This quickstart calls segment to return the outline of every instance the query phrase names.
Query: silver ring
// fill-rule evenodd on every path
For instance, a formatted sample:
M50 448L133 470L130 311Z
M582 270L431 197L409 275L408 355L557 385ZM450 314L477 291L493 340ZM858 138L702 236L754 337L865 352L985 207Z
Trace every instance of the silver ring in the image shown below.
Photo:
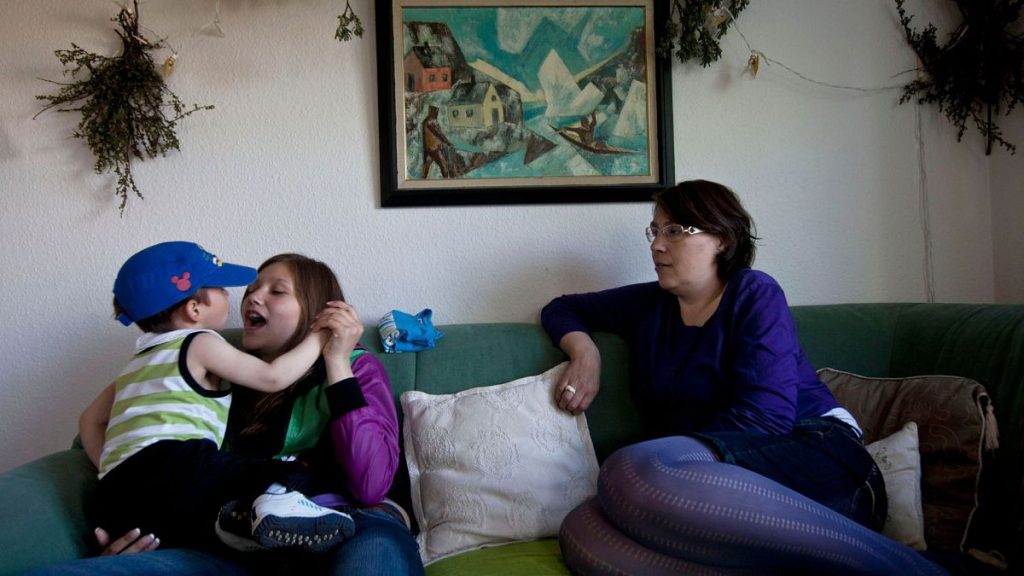
M569 393L574 395L576 393L576 389L571 385L566 385L564 389L564 390L569 392Z

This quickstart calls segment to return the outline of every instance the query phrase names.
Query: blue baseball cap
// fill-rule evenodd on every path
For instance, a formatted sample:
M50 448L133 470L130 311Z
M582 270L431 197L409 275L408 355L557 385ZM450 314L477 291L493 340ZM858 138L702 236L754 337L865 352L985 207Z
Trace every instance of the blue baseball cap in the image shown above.
M118 320L126 326L159 313L186 299L203 287L231 287L248 285L257 278L257 270L250 267L226 263L193 242L174 241L156 244L134 254L121 266L114 284L113 293L124 312L118 315Z

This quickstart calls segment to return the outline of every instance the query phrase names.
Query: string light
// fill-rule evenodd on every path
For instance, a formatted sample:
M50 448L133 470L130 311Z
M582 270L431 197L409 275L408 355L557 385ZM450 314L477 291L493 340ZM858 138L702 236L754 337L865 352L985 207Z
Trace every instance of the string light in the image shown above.
M921 109L921 105L919 101L915 105L915 138L917 145L919 207L922 226L924 260L923 265L926 301L930 303L935 301L934 277L934 267L930 226L930 214ZM804 81L816 85L834 89L855 91L863 93L879 93L902 89L904 85L889 85L870 88L820 81L806 75L777 60L770 58L762 51L754 49L743 33L734 15L724 4L721 8L732 21L733 27L744 43L749 53L745 72L749 72L754 79L757 75L762 60L767 65L775 64ZM895 76L911 72L919 73L919 68L894 75Z
M198 31L200 33L218 37L225 37L226 35L221 25L220 16L221 0L216 0L215 5L215 14L213 20L201 27Z
M165 78L170 76L173 72L176 63L178 58L178 52L173 52L164 60L162 71Z
M763 51L754 49L740 28L736 18L724 4L721 8L732 21L733 27L744 43L750 54L746 69L755 79L758 72L759 65L762 60L768 65L774 64L782 68L806 82L835 89L848 90L870 93L875 92L882 92L891 90L902 89L904 85L890 85L868 88L842 84L838 84L816 80L803 74L780 61L769 57Z

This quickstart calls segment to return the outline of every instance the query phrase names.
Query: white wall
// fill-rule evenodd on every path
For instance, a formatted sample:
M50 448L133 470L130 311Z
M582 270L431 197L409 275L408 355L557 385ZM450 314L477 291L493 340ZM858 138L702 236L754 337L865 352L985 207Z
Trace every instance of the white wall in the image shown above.
M341 45L332 38L339 3L325 0L224 0L221 15L227 38L192 35L213 16L211 0L150 0L143 5L143 24L169 38L182 55L168 84L185 102L214 103L217 110L197 114L181 123L182 152L134 166L145 200L130 199L124 218L118 218L111 177L92 173L92 158L82 142L68 137L79 116L49 112L32 121L41 104L33 98L54 88L39 78L60 79L61 68L52 51L74 42L90 50L111 53L118 47L109 19L116 8L107 0L4 2L0 38L4 62L0 72L0 263L6 284L1 304L3 367L0 383L0 471L66 446L74 435L78 413L119 368L138 333L111 320L110 289L120 261L146 244L171 239L194 239L228 260L252 264L281 251L299 251L325 260L337 270L349 298L369 323L388 310L433 308L436 322L536 321L540 307L554 295L654 279L641 229L651 214L646 204L379 209L376 77L372 2L352 1L370 28L363 40ZM673 64L675 160L678 179L701 177L725 182L739 192L755 217L763 240L757 264L777 277L797 304L861 301L921 301L926 294L914 106L897 104L898 91L862 94L809 85L776 66L764 66L756 80L740 75L748 54L738 33L729 32L723 59L708 69ZM741 29L757 49L817 80L862 86L892 84L891 75L915 65L888 0L779 0L753 3L740 17ZM995 292L989 160L973 135L957 144L953 130L934 108L922 110L937 301L991 302ZM1019 155L1001 173L1020 184Z
M1024 213L1024 138L1024 115L1018 112L1011 117L1001 119L999 124L1006 137L1017 145L1019 153L1012 156L1001 149L994 153L991 163L991 188L993 212L993 229L996 303L1024 303L1024 260L1021 256L1024 252L1024 225L1020 216ZM1012 31L1017 34L1024 34L1024 18L1017 21Z
M1001 149L993 152L991 166L995 279L995 301L1001 303L1024 303L1024 226L1024 176L1024 114L1017 113L1000 123L1000 127L1008 139L1017 145L1017 154L1011 155Z

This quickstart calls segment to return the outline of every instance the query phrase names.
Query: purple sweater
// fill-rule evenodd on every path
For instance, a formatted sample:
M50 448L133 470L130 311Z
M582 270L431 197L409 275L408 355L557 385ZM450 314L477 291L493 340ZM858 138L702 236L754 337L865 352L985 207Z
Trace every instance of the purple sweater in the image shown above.
M300 456L317 474L323 492L341 493L350 504L371 505L379 503L389 490L399 465L398 420L388 376L380 360L367 351L352 362L354 376L326 387L326 369L321 358L311 373L297 384L292 395L263 419L267 427L254 434L242 434L238 427L249 421L248 415L259 398L258 394L243 388L236 388L228 425L228 442L231 450L247 456L271 457L281 452L290 429L296 427L293 418L311 419L324 430L318 444ZM323 412L301 412L295 408L304 404L301 400L312 394L326 400L326 405L320 402Z
M717 309L704 326L694 327L683 324L677 298L659 287L657 282L626 286L599 292L560 296L542 310L542 323L555 345L570 331L605 331L623 336L630 347L632 387L652 432L659 435L721 430L740 430L782 434L791 431L796 420L821 415L838 405L828 388L819 380L800 347L784 293L776 281L763 272L743 268L729 280Z

